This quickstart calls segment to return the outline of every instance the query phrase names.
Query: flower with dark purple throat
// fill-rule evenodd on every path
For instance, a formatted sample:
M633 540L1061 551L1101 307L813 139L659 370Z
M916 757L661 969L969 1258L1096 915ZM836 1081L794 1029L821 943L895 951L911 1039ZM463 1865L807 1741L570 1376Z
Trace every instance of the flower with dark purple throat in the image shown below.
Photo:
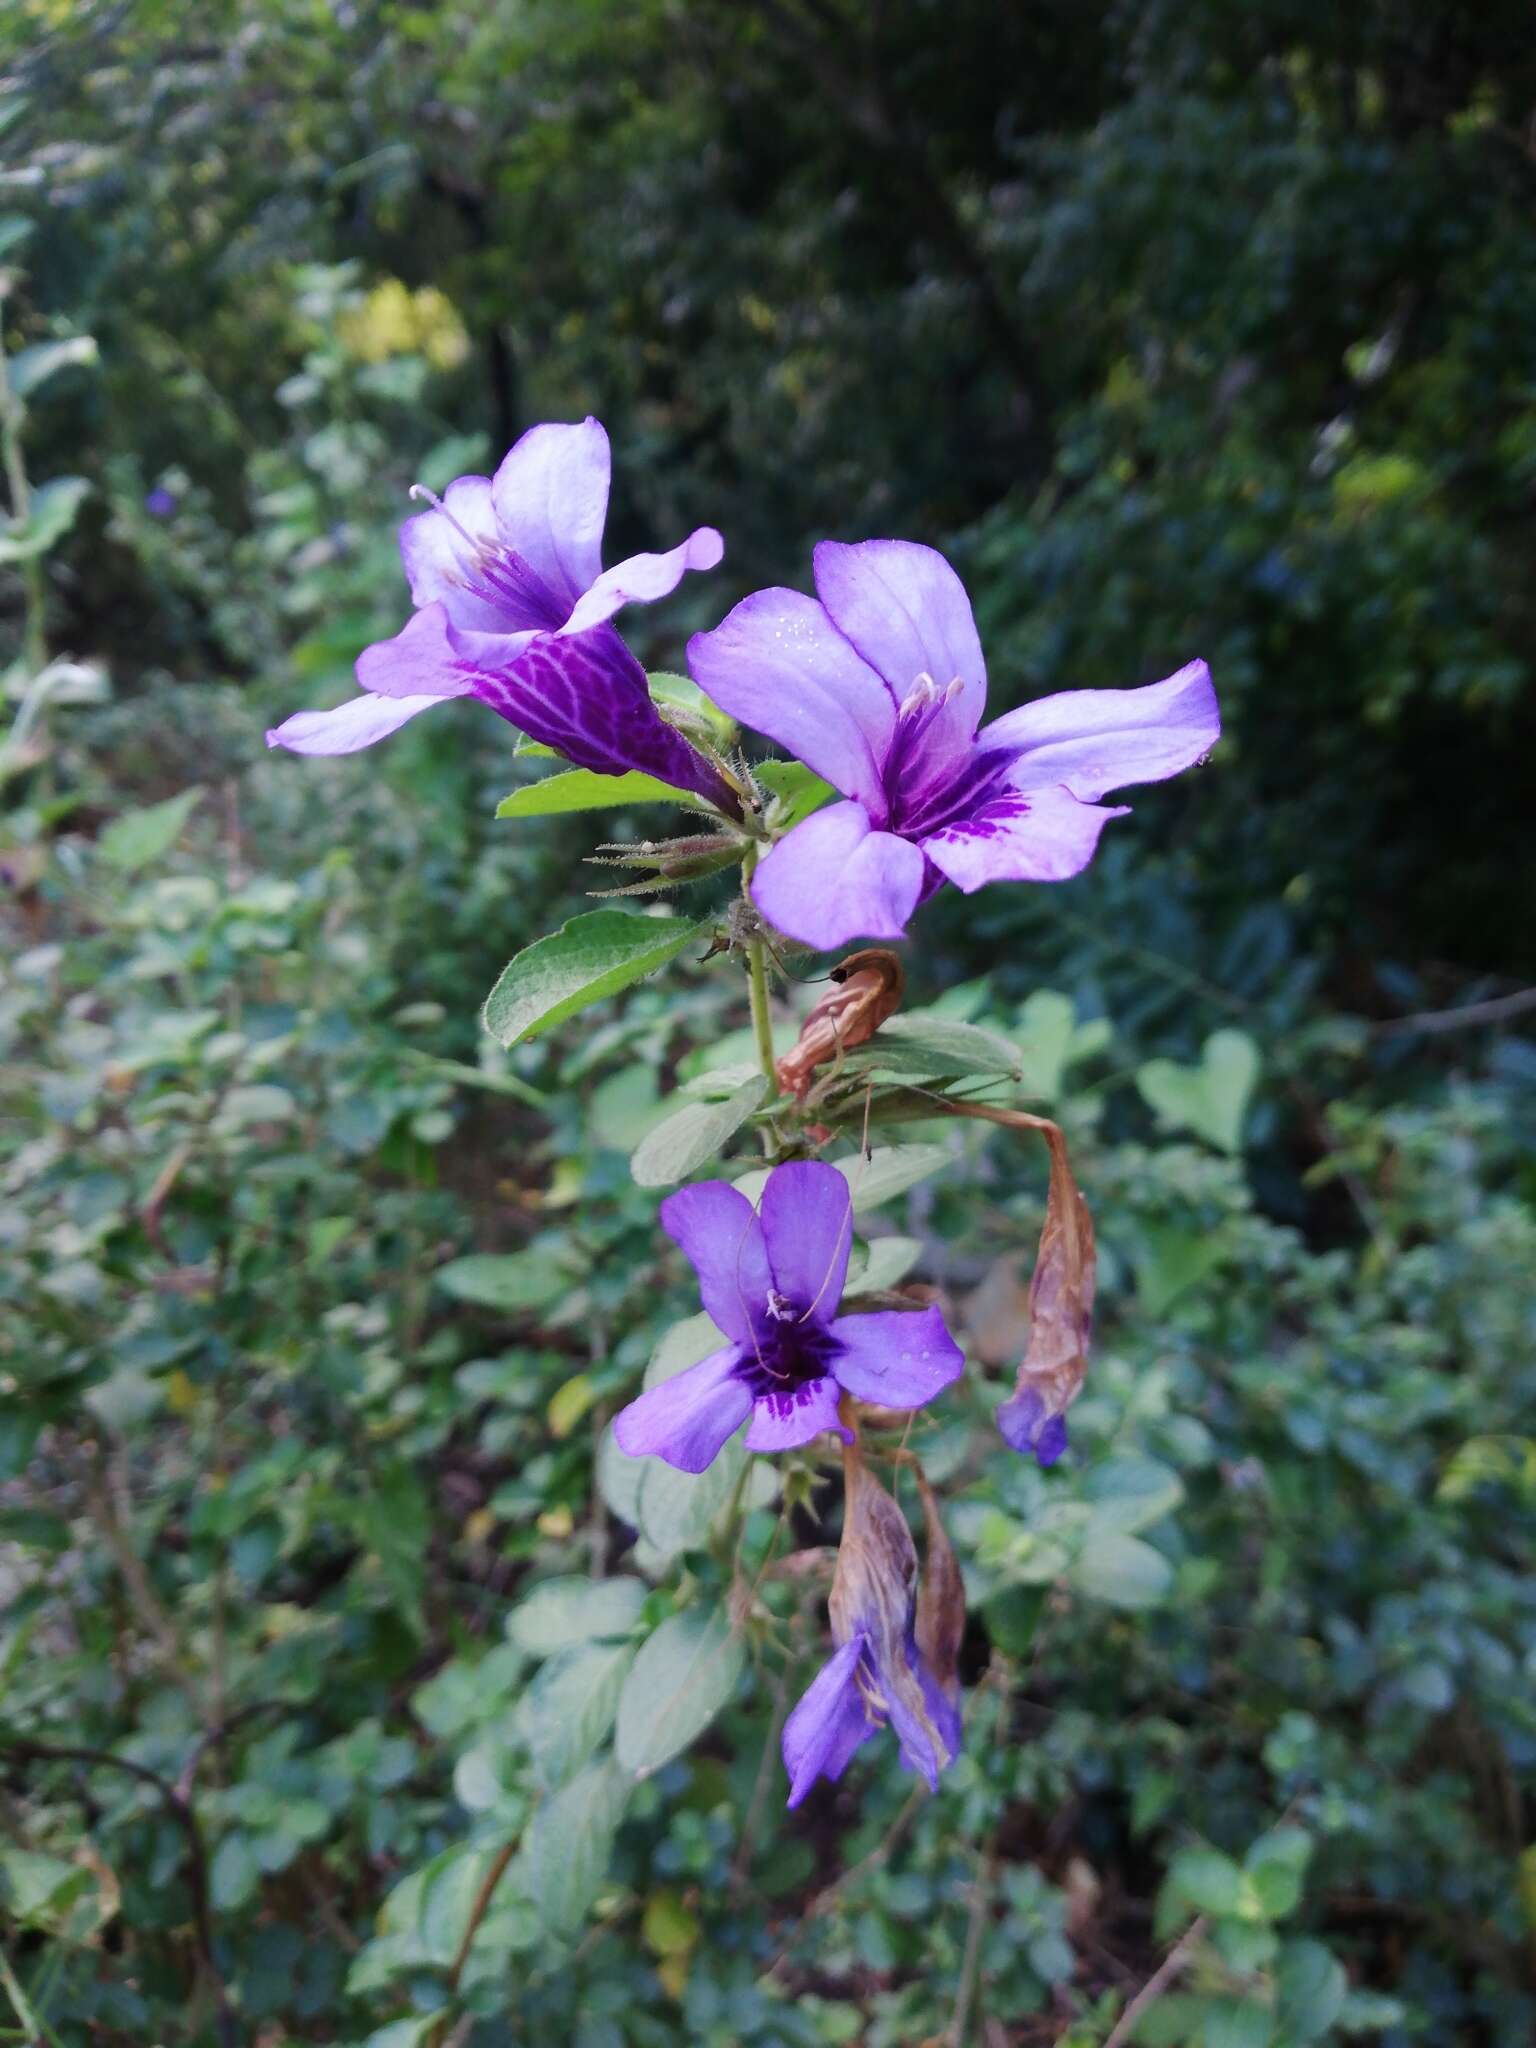
M603 572L599 558L610 479L609 442L601 423L591 417L579 424L533 426L511 449L492 478L465 475L449 485L441 500L417 487L432 509L405 522L399 541L416 614L397 636L363 650L356 667L363 694L331 710L299 712L266 734L268 744L315 756L349 753L374 744L440 701L470 695L578 766L609 775L638 770L693 793L734 818L739 800L715 766L657 714L642 668L609 621L623 605L664 598L688 571L715 568L724 550L719 533L701 526L668 553L641 553Z
M936 1307L837 1316L853 1239L850 1184L834 1166L820 1162L789 1162L769 1173L757 1211L738 1189L720 1180L694 1184L673 1194L660 1206L662 1223L696 1268L704 1308L729 1341L697 1365L646 1390L615 1418L618 1447L631 1456L654 1454L683 1472L701 1472L744 1421L749 1451L791 1450L827 1430L852 1438L837 1409L843 1393L887 1407L909 1410L929 1401L960 1375L964 1360Z
M1220 735L1216 701L1206 663L1194 661L1164 681L1136 689L1075 691L1045 697L979 727L986 696L985 667L969 602L954 569L933 549L897 540L870 540L852 546L824 541L814 552L817 600L783 587L761 591L739 602L718 628L690 640L689 666L696 681L729 714L782 744L847 798L804 819L759 864L750 886L755 904L777 929L821 951L863 936L899 939L916 907L947 880L969 893L994 880L1066 880L1089 864L1104 825L1125 810L1098 803L1107 791L1171 776L1203 759Z
M781 1754L790 1780L789 1808L800 1805L819 1776L837 1780L858 1748L888 1722L897 1735L903 1767L918 1772L935 1791L940 1771L958 1751L961 1729L957 1686L945 1686L918 1645L916 1615L917 1558L912 1536L899 1506L868 1472L856 1448L846 1450L844 1527L829 1603L833 1637L839 1646L786 1720Z

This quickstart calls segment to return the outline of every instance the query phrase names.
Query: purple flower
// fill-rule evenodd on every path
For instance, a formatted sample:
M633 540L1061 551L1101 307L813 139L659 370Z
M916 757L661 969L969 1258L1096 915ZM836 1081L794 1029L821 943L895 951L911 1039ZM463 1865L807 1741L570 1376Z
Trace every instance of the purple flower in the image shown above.
M1064 1416L1050 1411L1039 1393L1027 1386L998 1407L995 1418L998 1429L1012 1449L1022 1454L1033 1454L1041 1468L1050 1468L1068 1448L1068 1427Z
M947 879L969 893L994 880L1064 880L1088 865L1105 822L1125 811L1097 802L1111 788L1167 778L1201 760L1220 735L1217 707L1206 663L1197 660L1162 682L1136 689L1075 691L1038 699L980 729L987 680L976 628L963 586L941 554L914 543L875 539L852 546L824 541L814 552L817 600L781 587L758 592L737 605L718 628L689 642L690 669L706 693L727 712L786 747L849 799L817 812L792 830L758 867L751 886L755 903L774 926L821 951L860 937L899 939L916 907Z
M145 510L154 518L163 520L173 517L178 508L178 500L170 490L163 486L157 486L146 495L143 502Z
M704 1308L730 1341L700 1363L642 1393L614 1421L616 1441L628 1455L656 1454L681 1471L701 1472L748 1417L747 1449L768 1452L795 1448L828 1429L852 1440L837 1411L842 1393L894 1408L915 1408L931 1399L960 1374L964 1361L937 1308L837 1316L851 1249L852 1205L848 1182L831 1164L794 1161L773 1169L762 1192L760 1213L731 1185L715 1180L685 1187L661 1204L662 1223L697 1269Z
M265 735L269 744L305 754L343 754L367 747L443 699L471 695L578 766L609 774L640 769L736 815L737 799L716 769L659 716L649 697L644 671L608 621L627 602L650 602L671 593L686 570L714 568L723 552L719 533L703 526L666 554L639 554L603 572L599 556L611 474L608 437L599 421L533 426L512 448L493 477L461 476L427 512L404 523L400 551L417 613L397 636L365 649L355 668L364 694L328 711L299 712Z
M961 1729L957 1686L951 1694L940 1684L915 1641L917 1554L904 1516L893 1498L869 1473L857 1451L845 1452L846 1489L843 1534L828 1608L837 1649L785 1722L781 1750L790 1782L789 1808L800 1804L818 1777L839 1778L857 1748L888 1721L897 1734L903 1767L919 1772L935 1791L940 1771L959 1748Z
M940 1691L909 1632L903 1639L898 1663L882 1666L876 1657L873 1636L861 1631L836 1650L785 1722L781 1752L791 1784L787 1807L798 1807L819 1777L838 1780L857 1749L889 1721L897 1734L903 1767L919 1772L936 1791L940 1769L958 1752L961 1734L959 1708ZM916 1686L924 1713L914 1712L911 1694Z

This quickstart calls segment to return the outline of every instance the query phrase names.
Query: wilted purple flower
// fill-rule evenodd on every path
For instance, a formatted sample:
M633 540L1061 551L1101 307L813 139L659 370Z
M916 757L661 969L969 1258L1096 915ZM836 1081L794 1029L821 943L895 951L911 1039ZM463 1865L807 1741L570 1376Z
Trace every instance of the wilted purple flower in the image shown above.
M786 1720L781 1752L790 1781L789 1808L799 1806L818 1777L838 1779L858 1747L889 1721L899 1739L901 1762L936 1790L940 1771L959 1749L961 1726L957 1700L940 1683L917 1644L915 1629L916 1553L902 1511L855 1455L845 1457L846 1488L844 1530L829 1605L834 1640L840 1645Z
M758 1212L737 1189L719 1180L680 1189L661 1205L661 1220L696 1268L705 1310L731 1341L698 1364L642 1393L614 1419L615 1440L628 1455L656 1454L681 1471L701 1472L748 1417L747 1449L772 1452L800 1446L827 1429L851 1438L837 1411L843 1392L887 1407L914 1408L930 1400L959 1375L964 1361L937 1308L837 1316L851 1249L852 1205L848 1182L833 1166L820 1162L790 1162L769 1174Z
M157 486L146 495L143 502L145 510L155 519L167 519L173 516L178 508L178 500L170 490L163 486Z
M871 540L852 546L824 541L814 552L817 600L783 587L760 591L739 603L716 630L692 638L688 657L695 680L722 709L786 747L848 798L802 821L760 864L751 884L754 901L773 925L807 945L826 950L858 937L899 938L915 908L947 879L968 893L993 880L1062 881L1088 865L1105 822L1125 811L1097 803L1111 788L1169 777L1203 758L1220 735L1217 707L1206 663L1197 660L1162 682L1137 689L1069 691L1026 704L978 731L986 694L985 668L969 601L951 566L935 550L905 541Z
M1050 1412L1040 1393L1026 1386L997 1408L995 1419L999 1430L1010 1447L1022 1454L1033 1454L1041 1468L1049 1468L1063 1455L1068 1445L1068 1427L1064 1415Z
M643 669L608 621L627 602L650 602L671 593L686 570L713 568L723 555L720 534L703 526L666 554L638 554L604 572L599 559L610 479L610 444L601 423L590 417L579 425L547 424L532 427L510 450L494 476L457 478L430 510L404 523L399 546L417 613L393 639L366 648L355 667L364 694L331 710L300 712L266 735L268 743L305 754L343 754L367 747L443 699L470 695L579 766L607 774L639 769L736 814L737 800L717 770L656 712Z

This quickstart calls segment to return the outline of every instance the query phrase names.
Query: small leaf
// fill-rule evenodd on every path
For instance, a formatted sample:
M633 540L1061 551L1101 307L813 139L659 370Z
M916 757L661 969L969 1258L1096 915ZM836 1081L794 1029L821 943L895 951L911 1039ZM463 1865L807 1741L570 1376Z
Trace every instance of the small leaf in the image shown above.
M583 1643L565 1651L544 1665L518 1702L516 1725L528 1748L536 1778L547 1791L559 1787L590 1759L612 1728L623 1681L636 1653L633 1644Z
M729 1501L749 1456L738 1436L727 1443L703 1472L692 1474L678 1471L659 1458L646 1457L636 1499L638 1530L663 1558L704 1545L715 1523Z
M645 916L614 910L598 910L571 919L558 932L529 946L509 963L484 1004L483 1021L488 1032L507 1048L549 1029L582 1010L658 970L709 929L709 923Z
M574 1282L558 1260L547 1251L531 1249L512 1254L471 1254L449 1262L433 1275L436 1284L456 1299L509 1314L548 1308L568 1294Z
M596 1401L597 1393L590 1375L583 1373L566 1380L557 1390L547 1405L546 1415L551 1434L557 1439L567 1438Z
M1077 1591L1122 1609L1137 1610L1155 1605L1166 1595L1173 1578L1172 1567L1161 1554L1136 1536L1092 1533L1066 1575Z
M903 1236L877 1238L865 1248L855 1247L855 1262L850 1266L845 1295L878 1293L896 1287L905 1279L922 1255L923 1248L920 1240Z
M624 1637L634 1628L647 1592L640 1580L627 1576L595 1581L573 1575L547 1580L536 1586L511 1614L506 1629L509 1640L534 1656L549 1656L579 1644Z
M1229 1155L1241 1151L1244 1117L1261 1065L1257 1046L1246 1033L1229 1029L1216 1032L1206 1041L1199 1066L1184 1066L1166 1058L1145 1062L1136 1073L1137 1087L1164 1127L1189 1129Z
M59 371L71 366L93 365L98 361L98 348L94 337L86 335L34 344L19 351L8 363L7 372L11 390L17 398L27 398Z
M861 1214L905 1192L949 1161L950 1153L941 1145L916 1143L875 1149L870 1155L859 1154L832 1162L849 1182L855 1214ZM758 1169L737 1179L734 1184L754 1204L758 1201L768 1178L768 1169Z
M66 476L48 480L33 492L28 519L21 525L8 521L0 522L0 566L35 558L45 553L70 530L91 487L87 479L75 476Z
M697 806L698 797L636 770L618 775L606 775L583 769L553 775L514 791L499 803L495 815L499 818L531 817L607 809L634 803L653 802Z
M771 793L774 799L770 821L775 831L784 833L825 805L836 793L832 786L798 760L772 760L757 765L753 771L756 780Z
M691 1101L664 1118L649 1131L632 1156L631 1169L635 1182L642 1187L671 1186L715 1156L761 1104L770 1086L763 1074L756 1074L733 1091L725 1100L716 1102Z
M730 743L736 735L736 722L709 699L691 677L673 672L656 671L648 674L648 689L653 702L665 712L675 714L673 721L684 729L691 724L697 727L713 741Z
M1167 1881L1170 1887L1198 1912L1218 1916L1236 1912L1242 1893L1242 1872L1233 1860L1214 1848L1202 1846L1181 1850L1170 1865Z
M675 1890L664 1888L652 1894L646 1906L641 1925L642 1938L653 1954L660 1956L686 1955L698 1944L702 1930L700 1919Z
M1002 1035L965 1022L921 1012L911 1012L890 1017L865 1048L847 1057L848 1068L904 1074L921 1073L935 1077L992 1076L1022 1078L1023 1061L1017 1045Z
M525 1886L547 1930L566 1935L576 1932L603 1880L631 1786L611 1757L590 1764L538 1809L531 1824L520 1862Z
M1176 1472L1148 1458L1113 1458L1093 1468L1086 1476L1083 1496L1094 1505L1093 1530L1098 1534L1136 1535L1178 1507L1184 1497L1184 1488Z
M1282 1950L1277 1970L1279 2012L1289 2033L1297 2042L1308 2043L1327 2035L1344 2008L1348 1994L1348 1980L1341 1964L1320 1941L1304 1939L1287 1942Z
M669 1618L644 1642L625 1682L619 1705L615 1746L619 1764L638 1777L650 1774L682 1752L708 1726L733 1693L745 1659L744 1641L723 1610L697 1606Z
M1179 1297L1205 1279L1223 1260L1225 1247L1219 1232L1192 1230L1173 1223L1142 1221L1132 1255L1141 1300L1149 1316L1159 1319Z
M203 792L194 786L159 804L122 813L102 831L96 847L101 859L122 872L133 872L162 857L174 845Z

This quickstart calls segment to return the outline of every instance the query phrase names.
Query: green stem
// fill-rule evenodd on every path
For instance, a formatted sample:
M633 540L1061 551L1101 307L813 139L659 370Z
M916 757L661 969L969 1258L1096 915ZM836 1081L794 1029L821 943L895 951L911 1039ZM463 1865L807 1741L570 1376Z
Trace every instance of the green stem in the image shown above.
M750 1008L758 1056L765 1076L777 1089L777 1084L768 991L766 945L758 934L748 941ZM747 848L742 869L744 897L758 858L758 848L753 844Z
M24 528L31 514L32 498L21 442L23 407L11 388L3 340L0 336L0 458L11 503L11 513L18 530ZM46 584L42 562L37 556L29 556L20 566L24 593L23 648L29 681L46 666Z

